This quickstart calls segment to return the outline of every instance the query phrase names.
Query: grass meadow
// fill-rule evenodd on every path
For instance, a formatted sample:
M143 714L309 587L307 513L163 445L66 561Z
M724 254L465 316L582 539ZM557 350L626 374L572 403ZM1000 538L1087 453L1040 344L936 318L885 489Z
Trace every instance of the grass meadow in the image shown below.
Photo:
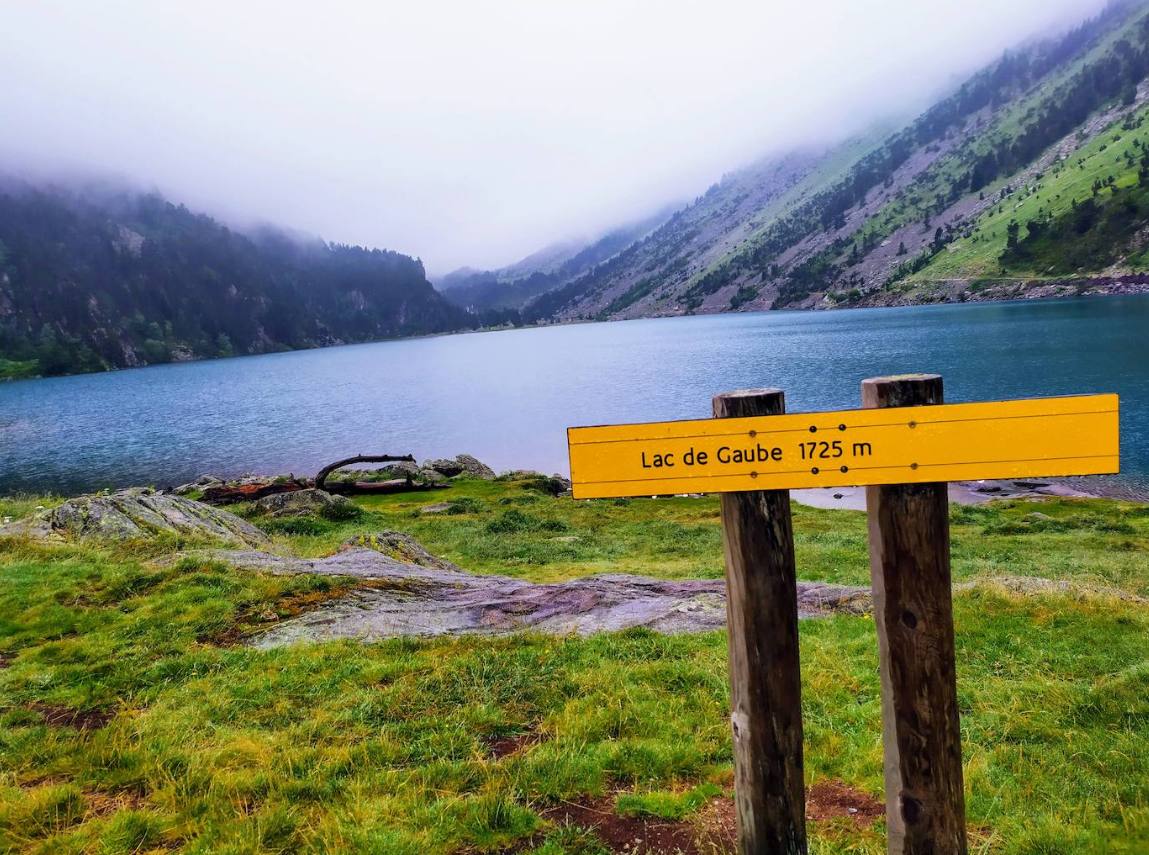
M353 586L354 580L261 575L183 553L197 545L170 541L104 546L0 539L0 851L26 853L519 853L589 855L618 852L611 823L676 831L684 852L725 852L732 780L725 633L669 637L642 630L580 638L531 635L321 643L258 652L242 644L243 637ZM952 509L958 670L971 852L1025 855L1149 852L1149 531L1149 507L1111 501L1051 499ZM669 578L718 577L723 572L715 497L582 502L549 496L520 481L458 481L449 491L360 499L361 514L349 520L298 519L269 525L279 549L305 555L326 555L351 535L397 528L472 571L548 582L605 571ZM835 787L871 803L882 801L877 654L872 618L846 615L802 622L806 773L810 787ZM868 581L864 514L794 507L800 576L859 585ZM863 810L816 816L809 823L813 853L884 853L884 822ZM19 516L50 499L0 499L0 514ZM421 505L451 500L447 513L422 514Z

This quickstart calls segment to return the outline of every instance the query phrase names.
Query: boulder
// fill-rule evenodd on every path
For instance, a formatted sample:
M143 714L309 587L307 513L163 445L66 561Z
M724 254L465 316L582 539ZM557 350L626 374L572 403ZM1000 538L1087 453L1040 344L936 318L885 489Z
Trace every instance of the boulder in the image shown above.
M527 489L532 490L556 497L570 494L572 489L571 481L558 473L550 476L542 475L536 475L524 485Z
M259 546L268 543L268 537L257 528L234 514L180 496L159 494L150 489L136 488L109 494L84 496L68 500L55 509L41 512L29 520L13 524L1 531L41 538L76 538L88 540L120 541L168 535L215 540L236 546Z
M462 465L463 469L462 473L470 477L488 480L493 480L496 476L494 470L471 455L461 454L456 457L456 462Z
M404 461L398 461L384 466L366 469L362 468L349 468L332 471L326 479L327 483L368 481L366 482L393 480L407 477L418 478L421 469L415 463Z
M461 568L451 562L433 555L409 534L391 530L386 530L377 533L356 535L343 543L340 547L340 551L367 548L383 554L401 563L451 572L464 572Z
M438 484L446 481L448 477L436 470L405 461L401 461L386 466L372 469L348 469L332 472L326 480L325 485L333 490L344 484L370 484L387 482L395 480L400 481L409 479L413 484Z
M169 491L175 495L184 496L199 492L211 487L218 487L224 484L223 480L214 476L204 474L192 482L175 487Z
M331 519L345 519L356 514L357 508L349 499L313 488L299 490L268 495L255 502L253 508L256 512L275 518L311 516L319 516Z
M535 470L508 470L501 473L497 476L496 480L501 481L514 481L529 480L541 477L545 477L542 473Z
M438 472L445 477L453 477L462 473L463 469L462 465L453 459L432 459L426 461L422 464L423 468Z
M449 478L464 475L469 477L487 480L492 480L496 478L496 474L491 468L469 454L461 454L452 459L444 459L428 460L423 463L423 468L433 470Z

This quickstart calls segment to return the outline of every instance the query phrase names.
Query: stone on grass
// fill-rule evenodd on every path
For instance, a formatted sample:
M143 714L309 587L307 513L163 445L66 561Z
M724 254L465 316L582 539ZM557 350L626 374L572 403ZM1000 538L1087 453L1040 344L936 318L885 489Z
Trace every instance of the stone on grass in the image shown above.
M370 549L388 556L402 563L441 570L461 573L466 571L451 562L433 555L409 534L391 530L387 530L376 533L355 535L340 546L341 551L363 548Z
M496 474L491 468L474 457L467 454L461 454L452 459L439 459L426 461L422 464L423 468L434 470L449 478L463 476L488 480L496 479Z
M161 494L145 488L134 488L113 493L84 496L68 500L57 508L39 513L31 519L13 524L12 532L39 538L49 538L118 541L156 537L166 535L214 540L237 546L259 546L268 543L268 537L257 528L234 514L180 496Z
M356 514L356 505L345 497L331 494L315 488L308 488L292 492L281 493L265 496L254 503L253 508L259 513L275 518L317 516L333 519L347 518Z
M221 486L225 483L223 480L214 476L205 474L201 476L192 482L175 487L168 492L181 496L186 496L193 493L200 492L207 488Z

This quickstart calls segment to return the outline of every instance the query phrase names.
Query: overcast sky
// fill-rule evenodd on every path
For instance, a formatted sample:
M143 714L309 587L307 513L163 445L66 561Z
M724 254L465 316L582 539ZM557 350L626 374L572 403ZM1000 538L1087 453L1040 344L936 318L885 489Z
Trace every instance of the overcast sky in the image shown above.
M505 264L558 239L589 235L703 191L722 174L768 151L807 141L839 137L873 121L919 109L967 73L1028 37L1066 26L1102 8L1102 0L703 0L483 0L380 2L256 0L0 0L0 169L87 169L118 174L238 223L263 219L335 240L391 248L422 257L430 272Z

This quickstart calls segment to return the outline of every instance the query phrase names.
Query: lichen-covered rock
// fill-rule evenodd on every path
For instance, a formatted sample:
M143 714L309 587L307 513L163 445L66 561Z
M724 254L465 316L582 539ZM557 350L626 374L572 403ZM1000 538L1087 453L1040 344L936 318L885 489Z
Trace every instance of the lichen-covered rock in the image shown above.
M309 488L291 492L279 493L266 496L253 503L253 509L257 512L275 518L318 516L330 519L345 519L355 515L357 511L356 506L346 497L335 495L313 488Z
M539 477L545 477L543 474L535 470L523 470L508 470L498 474L495 480L500 481L516 481L527 480Z
M329 485L337 485L343 483L355 483L359 482L370 483L394 480L407 479L416 484L430 484L444 482L448 477L438 471L407 461L400 461L385 466L369 469L346 469L332 472L325 481Z
M491 468L474 457L467 454L461 454L452 459L427 460L422 464L423 468L433 470L449 478L462 475L487 480L492 480L496 478L496 474Z
M110 494L85 496L72 499L23 523L14 524L20 528L12 532L40 538L72 538L117 541L169 535L216 540L235 546L260 546L268 542L267 536L257 528L234 514L179 496L159 494L149 489L135 488Z
M196 479L195 481L172 488L169 492L181 496L186 496L194 493L198 493L208 488L222 486L225 482L221 479L214 476L205 474Z
M497 476L493 469L472 456L467 454L461 454L456 456L456 460L463 468L462 474L479 479L492 480Z
M505 576L473 575L430 555L435 564L429 566L388 554L388 549L364 548L357 538L336 555L319 559L290 558L259 551L215 552L213 556L242 569L283 574L297 573L356 577L370 581L369 585L322 604L318 608L281 623L252 640L257 647L273 647L302 640L357 639L366 641L407 635L505 634L525 630L563 635L619 630L642 626L665 634L710 631L725 627L725 587L722 580L663 580L626 575L602 575L551 584L536 584ZM872 608L868 589L806 582L798 582L798 607L803 618L841 612L861 614ZM393 531L374 536L379 543L391 542ZM410 550L413 542L403 534L402 548Z
M374 550L403 563L452 572L466 572L451 562L433 555L409 534L391 530L386 530L376 533L358 535L347 540L340 547L341 551L365 548Z
M459 474L463 471L462 466L452 459L431 459L423 462L422 467L428 469L435 471L446 477L452 477Z

